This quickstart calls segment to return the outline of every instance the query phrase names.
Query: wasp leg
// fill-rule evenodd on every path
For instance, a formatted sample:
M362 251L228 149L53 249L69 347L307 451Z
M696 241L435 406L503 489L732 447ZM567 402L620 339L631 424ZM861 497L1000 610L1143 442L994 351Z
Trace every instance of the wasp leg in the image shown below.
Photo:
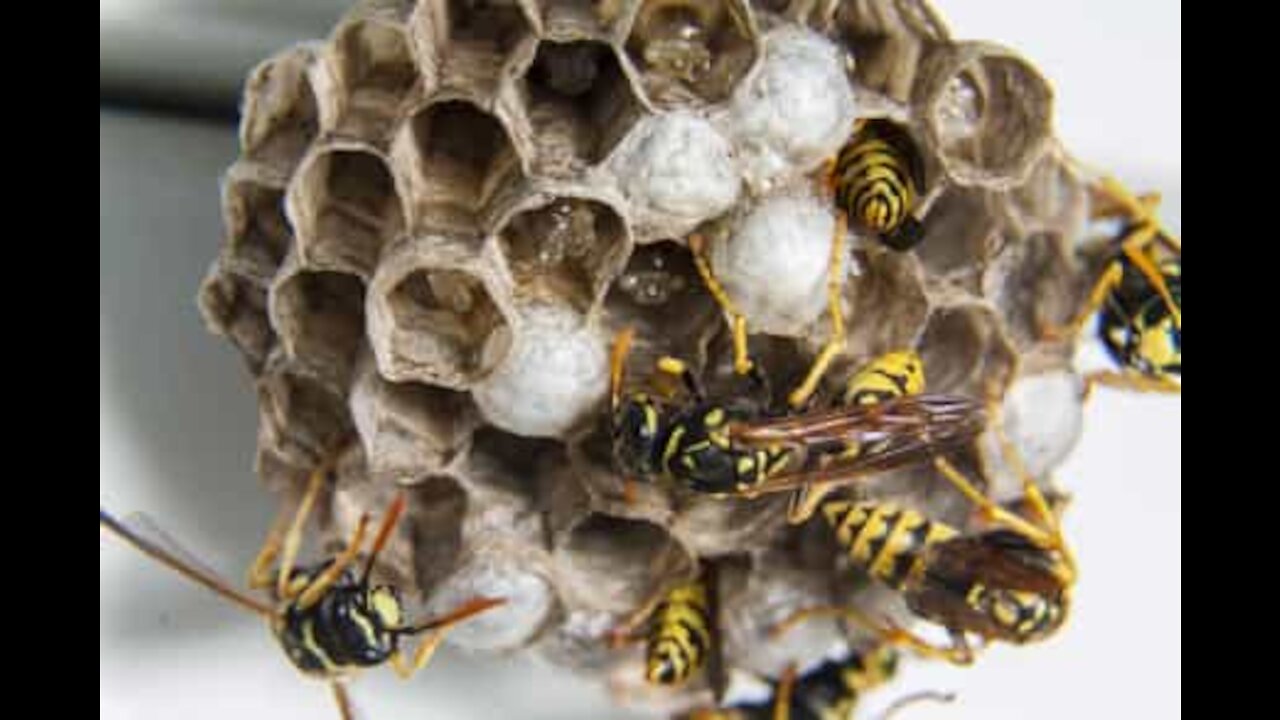
M1070 584L1074 581L1076 573L1076 565L1074 557L1064 538L1059 514L1054 511L1023 461L1021 455L1004 433L1002 427L996 425L993 430L1005 461L1019 477L1023 487L1023 494L1027 505L1049 532L1051 541L1047 546L1062 554L1063 570L1060 574L1064 583ZM1013 518L1017 515L1005 512Z
M248 573L248 586L253 589L262 589L271 587L277 582L272 565L279 556L286 530L290 523L291 516L286 507L282 507L273 523L263 544L250 567Z
M350 700L344 684L340 681L336 680L331 680L330 685L334 699L339 711L341 720L354 720L354 716Z
M817 510L828 495L837 488L834 484L822 484L803 487L795 491L790 500L787 517L789 524L795 525L804 524Z
M627 616L621 623L610 630L608 634L608 641L611 648L618 649L645 639L645 635L639 632L640 628L648 621L666 596L669 588L661 584L637 609Z
M749 355L747 344L748 336L745 317L735 305L721 283L715 276L705 255L705 239L698 233L689 236L688 243L699 275L708 291L730 320L733 339L734 367L736 373L743 375L748 374L754 364Z
M1159 229L1152 223L1136 231L1123 241L1122 252L1147 280L1158 293L1168 309L1175 324L1181 328L1180 308L1173 298L1162 273L1148 252L1147 247L1159 237Z
M792 408L799 409L807 404L833 361L844 347L845 335L841 291L844 287L844 273L845 237L848 233L848 218L841 212L836 214L835 234L831 239L831 261L827 271L827 311L831 316L831 334L813 362L808 374L787 399Z
M1093 317L1105 302L1107 297L1119 284L1123 275L1123 266L1118 262L1111 262L1091 290L1085 304L1078 314L1066 326L1056 326L1040 320L1040 332L1042 339L1054 341L1069 339L1077 336L1086 323Z
M873 720L888 720L907 707L925 700L943 704L948 704L954 702L957 696L955 692L946 692L927 690L909 694L896 700Z
M276 582L276 597L281 600L286 600L301 592L302 588L290 588L294 567L302 544L305 525L318 497L326 479L336 460L336 456L327 459L315 468L311 474L306 490L296 510L292 521L282 540L280 565L277 571Z
M1004 525L1010 529L1022 534L1034 542L1048 548L1061 549L1061 540L1057 535L1038 526L1001 507L980 491L950 461L938 456L933 463L941 474L978 508L986 520ZM1046 506L1041 495L1038 502L1028 493L1028 501L1037 508ZM1039 495L1038 489L1034 489L1035 495ZM1027 487L1034 488L1034 483Z
M669 356L663 356L657 360L656 367L659 372L678 378L682 383L688 393L698 402L704 401L706 397L706 392L700 381L690 369L685 361Z
M398 631L399 634L408 635L423 632L429 632L419 643L411 662L406 663L399 649L395 650L390 657L390 662L397 675L406 680L428 665L432 657L451 629L460 623L483 612L506 603L506 599L480 598L468 601L444 616L427 621L417 626Z
M1138 392L1145 392L1171 394L1181 394L1181 384L1167 377L1152 377L1132 372L1098 371L1085 375L1084 386L1082 395L1086 400L1091 394L1095 387L1099 385Z
M369 521L369 515L361 515L351 539L344 550L332 561L326 569L317 576L297 595L296 604L301 611L311 607L321 599L334 583L338 581L346 570L357 558L362 546Z
M623 388L625 365L634 337L634 328L627 327L616 333L610 359L610 370L611 406L616 409L621 401Z
M847 620L859 625L878 636L886 643L908 647L924 657L944 660L959 665L968 665L974 661L974 653L963 633L956 631L951 632L952 643L947 646L938 646L908 631L889 621L878 622L854 608L845 606L818 606L797 611L772 628L770 636L777 637L812 619L826 617Z
M784 670L777 683L774 695L774 706L771 720L790 720L792 700L798 673L795 663L791 663Z

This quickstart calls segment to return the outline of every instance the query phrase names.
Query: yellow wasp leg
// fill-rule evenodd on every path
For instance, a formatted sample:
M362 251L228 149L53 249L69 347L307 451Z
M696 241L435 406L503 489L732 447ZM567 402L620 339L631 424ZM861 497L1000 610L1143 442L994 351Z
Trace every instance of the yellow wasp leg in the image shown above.
M1078 314L1065 326L1057 326L1042 324L1041 334L1044 339L1051 340L1060 340L1072 338L1079 334L1084 325L1092 318L1105 301L1107 297L1120 282L1123 274L1123 266L1118 262L1111 262L1093 287L1084 306Z
M792 495L788 509L788 524L797 525L806 522L817 510L825 498L837 488L831 484L820 484L800 488Z
M790 720L791 715L790 711L797 677L796 665L792 663L787 666L778 681L775 692L772 720Z
M792 408L802 408L817 389L822 377L829 368L832 361L843 348L845 341L845 326L842 307L842 297L845 244L847 232L847 218L843 212L837 214L831 248L827 288L831 328L828 340L814 361L807 375L801 384L793 390L788 399Z
M1086 399L1091 395L1094 388L1099 385L1132 391L1171 394L1181 394L1181 384L1167 377L1149 377L1135 372L1096 371L1085 376L1082 396Z
M354 720L350 699L342 682L337 680L331 680L330 685L335 702L339 710L341 720Z
M1054 534L1027 521L1015 514L1001 507L976 488L949 460L939 457L934 459L935 468L980 510L985 519L1001 524L1025 536L1034 542L1047 548L1060 549L1060 540ZM1028 499L1034 509L1045 505L1042 495L1037 501L1028 494ZM1037 489L1033 491L1038 495Z
M615 337L610 360L610 371L611 405L615 408L620 404L623 388L625 364L634 338L634 328L627 327L619 331Z
M277 572L276 585L276 595L279 600L288 600L302 589L289 587L296 560L302 544L305 525L323 486L326 478L336 460L336 455L324 461L313 470L306 490L282 542L281 562Z
M708 291L716 302L729 317L733 336L734 368L736 372L742 375L749 373L754 365L749 356L747 345L746 319L733 302L720 282L715 276L705 255L705 239L698 233L689 236L688 244L693 256L697 271Z
M351 539L345 548L324 571L314 578L298 596L296 603L299 610L304 610L312 606L321 599L334 583L338 581L344 572L356 559L361 550L370 517L366 514L360 517Z
M261 589L271 587L276 581L272 566L279 555L284 536L291 517L283 506L275 519L262 546L250 567L248 573L248 586L253 589Z
M609 645L613 648L620 648L644 639L644 635L637 632L640 627L646 623L669 592L670 588L665 586L659 586L657 590L648 597L641 606L626 617L621 623L610 630L608 634Z
M390 661L392 668L400 678L407 679L428 665L434 654L447 635L448 631L460 623L476 615L506 603L506 599L476 598L463 604L455 610L441 617L431 620L412 630L414 632L425 630L430 631L421 641L415 651L412 661L407 664L398 649L391 654Z
M1180 308L1175 302L1161 272L1145 249L1159 234L1158 228L1153 224L1133 232L1123 243L1122 251L1157 291L1169 310L1175 324L1180 328L1181 324Z
M954 664L967 665L973 663L974 655L962 632L952 632L952 645L938 646L888 621L878 622L860 611L847 606L817 606L797 611L773 627L770 634L776 638L811 619L827 617L847 620L861 626L877 635L886 643L908 647L924 657L945 660Z

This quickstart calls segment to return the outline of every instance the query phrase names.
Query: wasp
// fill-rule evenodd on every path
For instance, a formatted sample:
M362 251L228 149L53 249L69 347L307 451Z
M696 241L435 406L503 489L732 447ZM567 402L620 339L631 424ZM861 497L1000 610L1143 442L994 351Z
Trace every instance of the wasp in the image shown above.
M950 462L940 456L933 461L939 472L973 503L990 527L970 534L899 503L864 500L835 499L822 502L821 514L850 563L872 578L900 593L914 615L944 627L950 635L950 645L937 646L891 623L875 620L852 608L831 607L802 610L777 626L778 633L811 616L830 615L848 618L872 629L888 642L908 646L921 654L967 665L975 659L968 635L1020 645L1040 641L1054 634L1066 620L1076 573L1074 558L1062 536L1058 513L1065 500L1052 507L1004 438L1000 440L1010 464L1023 478L1023 499L1006 507L993 502Z
M668 357L658 359L658 372L678 376L693 401L684 404L640 392L623 396L623 372L632 337L625 329L615 341L611 362L611 437L615 464L624 474L669 481L704 494L750 496L799 490L822 492L873 473L922 462L943 451L972 442L984 427L984 409L973 400L957 396L916 394L923 386L921 363L915 353L894 353L882 357L852 378L845 392L846 406L769 417L759 403L733 402L722 404L709 401L698 380L683 361ZM792 522L800 522L813 512L815 500L793 502ZM893 398L887 402L870 402L883 397Z
M827 660L799 676L792 665L777 679L768 681L768 691L762 700L736 703L723 708L696 710L686 720L851 720L858 703L865 693L889 682L896 674L899 661L899 652L891 645L879 644L861 651L847 648L838 656ZM883 720L907 704L924 699L931 699L948 702L954 698L949 694L928 692L912 694L899 700L878 717Z
M241 591L184 550L144 516L136 515L122 521L100 508L100 527L189 580L205 586L240 608L263 618L293 665L305 675L329 682L343 720L354 717L343 679L360 669L388 663L405 679L427 665L449 629L470 618L506 602L500 599L475 598L442 616L415 623L406 622L403 605L394 586L371 584L370 577L378 555L392 534L406 504L402 494L389 506L358 575L352 572L370 526L370 516L362 515L344 551L315 565L300 565L297 561L306 522L332 468L332 460L321 464L313 473L295 513L281 513L249 571L250 589L268 591L270 599ZM406 659L399 645L403 639L423 636L411 658Z
M727 681L721 656L718 632L718 589L716 567L712 562L705 561L696 578L678 583L655 594L610 634L610 642L615 648L637 640L645 641L645 679L651 684L667 686L682 685L705 667L714 696L718 700L723 694ZM647 624L646 632L637 632L640 627Z
M1097 384L1138 391L1180 394L1181 356L1181 240L1163 229L1155 215L1160 199L1156 193L1136 197L1116 180L1106 176L1093 188L1095 201L1092 213L1093 220L1119 220L1122 229L1110 241L1110 257L1092 288L1082 310L1066 327L1044 329L1048 338L1074 337L1090 319L1096 317L1098 337L1118 370L1097 371L1085 376L1086 396Z
M849 140L823 172L823 186L836 205L836 218L828 267L827 300L830 328L826 342L815 357L805 378L791 393L788 400L793 409L803 408L816 391L823 377L845 344L846 331L841 302L848 226L851 218L861 227L876 234L882 244L894 250L907 251L924 239L924 225L914 214L925 181L920 157L907 133L890 120L858 120ZM741 373L749 371L753 365L747 353L747 320L715 276L705 255L705 239L696 233L687 238L698 272L706 288L728 318L733 336L735 370Z

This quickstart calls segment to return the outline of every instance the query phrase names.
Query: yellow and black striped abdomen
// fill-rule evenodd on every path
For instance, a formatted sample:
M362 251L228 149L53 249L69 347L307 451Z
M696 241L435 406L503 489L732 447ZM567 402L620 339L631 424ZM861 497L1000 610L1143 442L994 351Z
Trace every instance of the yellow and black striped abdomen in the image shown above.
M652 683L670 685L684 682L703 665L713 642L706 589L700 580L673 588L655 610L646 653L646 679Z
M823 515L836 533L837 540L852 561L870 575L898 590L903 589L911 578L923 570L923 554L931 545L956 537L959 533L949 526L932 520L911 509L889 502L859 502L835 500L823 504Z
M856 132L837 157L834 173L836 200L840 208L851 218L873 232L891 235L902 225L913 207L918 192L910 158L897 144L871 131L869 126L865 126Z

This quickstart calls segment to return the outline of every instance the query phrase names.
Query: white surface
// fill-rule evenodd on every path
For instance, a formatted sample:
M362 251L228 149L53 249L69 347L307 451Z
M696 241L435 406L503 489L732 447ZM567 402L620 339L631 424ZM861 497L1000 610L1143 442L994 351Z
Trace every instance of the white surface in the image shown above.
M202 330L191 298L220 238L216 177L235 154L233 134L228 128L102 114L100 123L100 497L109 508L148 511L212 564L239 578L271 514L250 468L254 431L252 391L231 349ZM1181 408L1177 400L1101 392L1087 411L1083 443L1059 476L1077 494L1067 524L1083 569L1072 618L1059 637L1037 647L991 649L976 668L914 667L892 688L873 697L879 704L919 688L956 689L962 694L955 706L914 706L902 718L1011 718L1181 717ZM1000 39L1024 52L1055 81L1059 129L1076 155L1111 167L1131 186L1165 192L1167 223L1180 231L1180 5L1151 2L1026 3L969 0L938 4L958 36ZM113 719L334 718L324 687L299 680L260 624L116 545L103 541L100 554L100 716ZM598 687L523 661L471 660L447 651L419 679L401 684L387 671L369 672L352 691L368 718L615 718Z

